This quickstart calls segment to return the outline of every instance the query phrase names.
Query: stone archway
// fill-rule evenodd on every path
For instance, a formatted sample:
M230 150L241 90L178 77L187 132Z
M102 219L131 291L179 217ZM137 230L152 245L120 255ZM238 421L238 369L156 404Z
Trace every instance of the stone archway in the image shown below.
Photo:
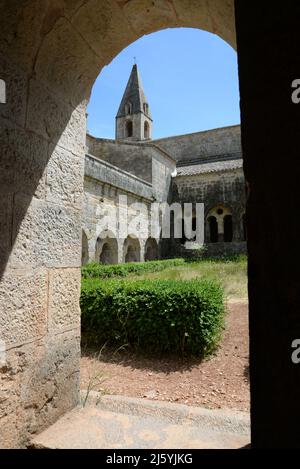
M124 242L123 251L123 262L127 263L128 262L140 262L141 260L141 246L139 241L136 237L129 235Z
M144 254L145 261L149 261L153 260L158 259L159 255L158 250L158 246L157 242L154 238L150 238L146 241L145 248L145 256Z
M26 439L34 422L34 431L39 431L56 420L62 413L75 406L79 399L79 359L80 339L78 332L80 317L78 302L80 291L81 237L81 222L80 209L82 200L86 126L86 108L93 84L103 67L128 45L145 34L169 27L194 27L214 32L234 46L235 32L233 0L213 0L200 2L175 0L165 2L106 0L36 2L32 0L13 2L5 0L0 4L0 78L6 82L8 100L5 108L1 107L0 147L5 150L6 178L0 189L3 218L0 223L3 252L0 257L0 274L2 291L7 292L4 308L8 315L0 338L5 340L10 350L9 358L13 363L22 349L29 360L26 370L28 381L34 382L34 392L26 394L23 382L12 390L13 395L31 396L22 400L16 397L14 405L8 408L4 402L0 406L8 416L0 431L4 447L17 446ZM13 317L19 313L11 303L9 292L13 287L11 281L27 305L16 330ZM55 300L60 294L64 297L67 306L60 321L60 306ZM42 384L46 378L54 392L50 401L48 392ZM47 401L47 419L34 409L41 408ZM18 422L18 433L14 429L15 412L23 417ZM58 369L54 362L60 357L68 357ZM26 302L28 295L35 299L36 305ZM46 318L49 313L52 317L50 324ZM5 268L9 258L11 267ZM40 314L32 314L38 307ZM48 277L51 284L47 291Z
M218 225L216 217L212 215L210 215L207 219L207 241L211 243L217 243L218 241Z
M103 264L118 264L118 252L119 248L118 245L118 241L115 236L114 233L109 230L104 230L98 237L96 242L95 251L95 258L96 262L99 262Z
M206 222L207 226L206 231L208 240L212 243L221 242L231 242L233 237L232 214L231 209L221 204L219 204L210 209L206 218Z
M42 430L79 402L79 317L81 224L80 215L85 144L86 108L92 85L102 68L127 45L145 34L169 27L194 27L213 32L234 46L235 42L234 0L195 0L146 1L103 0L38 2L34 0L2 0L0 7L0 73L7 86L7 104L0 104L0 136L4 179L1 183L1 250L0 263L2 321L1 338L7 346L8 369L17 377L10 385L10 400L1 401L0 409L5 418L1 423L0 437L2 447L16 447L25 444L31 432ZM291 201L299 199L298 172L289 170L298 164L299 146L296 109L289 99L290 82L297 70L298 19L300 8L297 3L268 7L257 1L247 2L236 0L241 88L243 146L245 150L245 168L250 200L247 215L249 267L256 275L249 279L252 371L252 435L257 445L299 445L297 427L300 415L295 368L287 357L291 340L298 328L298 320L294 312L299 310L299 298L289 292L296 290L299 280L297 252L291 248L280 254L286 243L286 232L292 234L289 245L297 245L299 222L293 215L297 209ZM23 300L25 306L20 317L12 292ZM63 314L56 298L65 297L66 305ZM288 226L283 227L278 213L285 213ZM26 364L21 374L18 362L22 354ZM282 165L282 154L286 155L287 164ZM270 224L266 224L265 213L269 214ZM9 380L8 372L3 371L3 378ZM277 28L269 27L273 18ZM268 82L268 94L262 84ZM265 135L275 135L274 142ZM284 71L292 74L285 80Z

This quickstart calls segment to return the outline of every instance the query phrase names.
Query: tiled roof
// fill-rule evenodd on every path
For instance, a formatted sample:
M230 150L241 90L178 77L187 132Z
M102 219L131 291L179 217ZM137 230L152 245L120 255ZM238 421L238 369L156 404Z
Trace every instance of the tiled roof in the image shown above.
M210 173L215 172L225 171L242 168L243 166L243 162L242 157L238 159L227 160L210 162L205 162L198 164L189 165L183 166L177 166L177 176L189 176L193 175Z

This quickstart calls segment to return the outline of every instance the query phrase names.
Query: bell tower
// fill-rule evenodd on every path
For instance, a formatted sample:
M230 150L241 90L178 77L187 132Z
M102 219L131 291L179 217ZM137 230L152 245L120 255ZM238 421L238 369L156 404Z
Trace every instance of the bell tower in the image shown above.
M153 123L149 107L143 88L137 65L135 64L132 69L118 112L116 118L116 140L139 141L144 141L152 139L152 125Z

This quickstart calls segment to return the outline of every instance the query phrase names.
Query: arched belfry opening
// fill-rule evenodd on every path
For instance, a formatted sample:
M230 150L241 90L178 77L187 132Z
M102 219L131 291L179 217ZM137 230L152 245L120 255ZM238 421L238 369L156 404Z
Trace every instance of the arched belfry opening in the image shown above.
M131 120L127 120L129 121L126 121L125 126L125 137L127 138L131 138L133 135L133 122Z
M145 121L144 126L144 138L145 140L149 139L150 135L150 131L149 124L147 121Z

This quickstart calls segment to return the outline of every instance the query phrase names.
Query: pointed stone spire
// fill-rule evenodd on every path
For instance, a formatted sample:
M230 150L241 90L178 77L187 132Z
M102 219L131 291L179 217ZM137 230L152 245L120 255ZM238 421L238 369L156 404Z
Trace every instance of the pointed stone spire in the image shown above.
M120 140L124 139L137 141L142 140L147 140L151 138L152 126L152 119L149 107L143 88L139 72L136 64L134 64L116 117L116 139Z

